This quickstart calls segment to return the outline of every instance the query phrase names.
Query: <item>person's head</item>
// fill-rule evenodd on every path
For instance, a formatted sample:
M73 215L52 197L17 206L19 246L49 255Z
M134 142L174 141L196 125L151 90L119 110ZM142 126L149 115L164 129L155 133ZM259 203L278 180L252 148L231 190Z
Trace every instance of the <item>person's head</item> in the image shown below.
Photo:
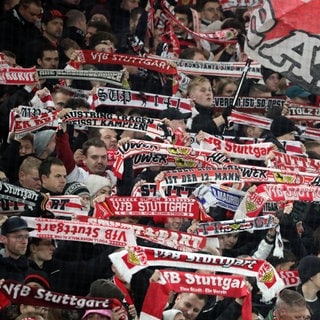
M104 174L105 171L107 166L107 149L105 143L101 140L97 138L93 138L88 140L83 144L83 149L82 147L84 158L84 163L91 173L99 175Z
M287 140L294 141L295 139L295 134L297 134L297 128L293 120L290 119L284 116L279 116L272 121L270 128L271 133L279 140Z
M198 48L186 48L184 49L183 49L179 56L180 59L192 60L199 61L207 61L209 57L208 52L202 49Z
M43 8L42 10L42 5L41 0L20 0L18 8L18 10L20 14L27 22L32 23L36 23L41 15Z
M237 242L239 237L239 233L235 232L235 233L226 234L219 236L219 241L221 250L222 249L229 250L233 248L235 246Z
M38 131L34 136L34 146L35 154L38 158L42 159L46 159L47 158L54 152L56 145L56 140L55 142L56 135L55 131L51 129L46 130Z
M297 261L297 259L293 252L291 250L285 249L283 251L283 257L280 257L282 258L272 255L272 254L268 256L267 261L271 263L275 268L278 271L287 270L291 270L295 265Z
M205 107L212 107L213 101L213 93L212 89L211 84L208 78L201 76L200 76L191 80L188 86L187 93L191 100L195 103Z
M317 256L311 255L310 255L303 257L300 261L298 267L298 272L301 283L303 285L305 284L310 285L320 291L320 258Z
M320 157L320 141L314 140L308 140L310 141L305 141L304 144L307 153L312 152L313 152L319 155Z
M112 316L112 311L107 309L90 309L92 310L87 310L81 319L82 320L110 320Z
M111 31L111 27L109 23L99 20L92 20L87 23L87 27L85 37L85 43L87 47L90 45L90 38L95 34L98 32L109 32Z
M169 120L168 125L173 131L178 128L181 128L184 132L186 129L186 120L192 115L188 113L182 113L178 110L174 108L168 108L165 110L161 111L159 115L159 119L167 119Z
M39 176L39 169L41 162L41 160L31 156L30 156L25 159L24 159L19 168L18 176L19 182L20 183L22 187L30 189L39 192L41 188L41 182Z
M251 84L249 91L249 96L252 97L258 98L261 97L269 98L272 96L272 92L271 91L267 86L262 84L257 83L252 85Z
M86 28L86 17L84 13L79 10L75 9L70 9L72 10L68 10L66 14L66 27L75 27L79 29L85 34Z
M296 85L292 85L286 89L285 94L291 101L296 103L299 104L310 104L311 102L312 93L311 93Z
M72 183L67 183L63 192L64 195L76 195L80 197L80 199L83 211L84 210L89 210L90 208L90 195L89 191L87 187L84 183L76 182L70 182Z
M90 105L85 99L81 98L69 98L67 102L66 103L65 108L70 108L73 110L78 110L87 111L90 109Z
M246 137L255 138L260 138L263 132L263 129L261 127L255 126L243 126L243 132Z
M60 42L60 46L63 51L63 52L66 57L66 58L71 59L72 55L75 50L80 50L81 48L77 42L70 38L62 38Z
M279 91L280 89L280 84L281 74L277 72L270 69L266 68L262 66L261 69L261 74L262 74L265 85L270 89L272 93L275 93Z
M200 14L201 18L207 22L211 23L215 21L220 20L222 17L222 13L219 1L217 0L205 0L201 2L199 9Z
M60 39L62 35L64 23L64 15L58 10L48 10L50 11L45 11L42 16L41 23L41 25L44 38L45 37L51 41L55 42L56 41Z
M16 67L17 65L16 58L16 54L11 51L7 50L2 50L1 53L3 53L5 57L6 61L10 67Z
M237 90L238 87L237 82L231 79L227 79L223 81L221 81L219 82L216 87L216 92L214 93L218 96L234 96Z
M112 185L111 180L107 178L99 175L94 174L90 174L88 178L86 179L85 184L89 192L89 193L91 200L92 200L100 195L110 196L111 195ZM93 205L92 201L90 205Z
M91 36L89 40L89 48L97 51L111 53L115 51L116 46L117 42L116 38L113 33L102 31L98 31Z
M126 10L130 12L134 9L138 7L140 3L140 0L121 0L121 1L120 5L121 9Z
M189 6L187 5L176 5L174 9L174 13L176 18L179 22L181 24L189 29L192 29L193 23L192 12ZM173 22L172 27L173 25L173 32L179 37L184 37L187 35L187 31L176 23L177 22Z
M20 305L20 311L23 310L19 316L14 319L17 320L43 320L48 319L45 317L47 316L43 314L42 309L48 309L46 308L40 307L36 307L29 305ZM30 309L34 310L36 311L29 311ZM26 313L25 311L26 309Z
M33 147L34 140L34 136L32 133L28 133L22 137L19 141L20 145L19 146L19 156L25 156L34 152L34 145Z
M42 185L42 187L55 194L62 194L64 188L66 184L66 178L67 174L66 169L63 162L59 158L50 157L42 162L39 168L39 175Z
M304 298L301 294L296 291L289 289L283 289L279 294L276 301L274 309L275 314L278 319L287 320L293 320L300 319L307 320L311 319L311 314L309 310L308 306Z
M66 104L70 97L70 93L65 89L63 88L59 88L52 91L52 98L55 105L58 110L60 110L64 108Z
M17 259L26 254L29 236L29 230L32 230L28 226L26 221L20 217L16 216L13 216L6 219L6 221L2 224L1 229L1 233L0 237L1 241L4 246L5 250L5 255L14 259Z
M38 47L36 57L37 57L36 62L39 68L44 69L57 69L59 64L59 54L57 48L52 45L48 43L46 43Z
M98 138L104 142L106 146L107 150L116 150L118 146L117 132L113 129L107 128L98 129L96 128L92 128L89 132L90 138Z
M51 261L56 247L55 245L55 241L51 239L30 238L29 241L27 254L29 259L33 261L41 268L43 267L43 263L47 261Z
M122 302L125 297L125 294L120 289L112 280L100 278L93 281L90 285L89 293L88 296L91 297L114 298Z
M185 318L181 310L174 309L164 310L162 317L163 320L185 320Z
M43 271L39 270L34 270L36 271L31 271L31 272L27 274L23 281L23 284L27 285L34 288L41 288L46 290L50 290L50 282L47 273ZM33 238L29 239L32 240L32 239Z
M192 293L179 293L176 298L172 309L176 309L181 310L186 320L195 320L205 305L207 300L207 298L205 295L201 295Z

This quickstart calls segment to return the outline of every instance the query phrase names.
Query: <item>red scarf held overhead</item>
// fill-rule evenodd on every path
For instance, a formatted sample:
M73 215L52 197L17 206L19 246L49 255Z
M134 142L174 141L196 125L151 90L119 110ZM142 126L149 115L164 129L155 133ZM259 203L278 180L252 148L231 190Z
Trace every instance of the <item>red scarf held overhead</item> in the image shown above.
M252 305L251 300L251 293L247 288L246 284L242 276L237 276L204 274L200 274L188 272L181 272L165 270L161 270L161 279L157 282L151 282L148 289L142 308L140 320L158 319L162 320L162 313L168 301L170 292L183 292L210 295L218 295L226 297L244 298L242 308L242 318L245 320L251 320L251 314ZM154 297L157 297L157 304L154 303Z

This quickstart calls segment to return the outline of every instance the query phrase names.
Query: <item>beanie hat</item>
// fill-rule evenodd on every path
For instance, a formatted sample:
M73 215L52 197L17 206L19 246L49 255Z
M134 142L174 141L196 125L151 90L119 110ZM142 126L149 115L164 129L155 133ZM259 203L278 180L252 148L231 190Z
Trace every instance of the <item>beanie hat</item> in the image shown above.
M111 318L112 314L112 311L108 309L90 309L92 310L87 310L81 319L81 320L85 319L88 315L93 314L97 314L105 316Z
M112 186L111 182L108 178L104 177L98 175L90 174L88 178L85 182L86 185L89 191L89 193L91 197L95 195L98 191L104 187L108 187L112 188Z
M308 281L311 277L315 276L316 274L320 272L320 258L316 256L312 255L309 255L302 258L298 266L298 273L302 284L303 284Z
M39 131L34 135L34 147L36 156L39 157L43 152L49 143L52 137L55 133L55 131L50 129L49 130L45 130Z
M125 296L123 292L110 280L104 279L98 279L94 281L93 281L90 286L90 290L88 296L95 297L111 298L115 298L122 302Z
M27 275L24 279L23 283L27 285L32 282L34 282L40 285L43 289L48 290L50 289L49 279L46 273L42 271L38 270L40 271L35 271Z
M79 195L77 196L84 195L90 195L89 191L86 185L82 183L78 182L72 182L67 184L66 184L65 188L63 192L64 195Z
M169 309L171 310L167 310L163 312L163 320L174 320L175 316L180 313L182 314L182 311L181 310L173 309Z
M284 116L279 116L272 121L270 128L271 133L276 137L279 137L285 134L289 133L293 131L297 131L297 127L295 125L294 121Z
M26 230L30 231L34 229L33 228L29 228L27 223L26 220L25 220L18 216L13 216L8 218L7 218L1 227L1 235L6 235L9 233L16 232L14 231Z

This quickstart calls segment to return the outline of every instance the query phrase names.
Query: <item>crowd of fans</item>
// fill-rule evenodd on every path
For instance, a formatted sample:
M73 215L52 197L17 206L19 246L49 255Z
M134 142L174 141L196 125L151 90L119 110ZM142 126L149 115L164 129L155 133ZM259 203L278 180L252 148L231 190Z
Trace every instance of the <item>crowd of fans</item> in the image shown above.
M238 9L223 11L219 0L165 1L171 8L176 20L165 19L161 1L126 0L3 0L1 5L0 30L0 51L5 60L1 63L10 68L69 69L78 59L80 50L93 50L106 53L168 58L174 64L175 59L232 63L246 61L244 46L251 8L242 6ZM95 216L95 204L113 196L130 196L137 188L160 181L165 170L175 169L152 164L142 169L135 169L131 158L124 160L124 173L121 179L114 173L113 162L118 148L133 139L141 139L147 143L153 140L142 132L106 127L77 126L63 122L56 126L49 125L17 136L10 126L11 115L20 106L47 108L42 99L49 96L52 101L49 112L58 110L57 118L61 119L72 110L92 110L89 97L94 95L98 87L117 87L101 80L65 79L41 79L34 85L0 85L0 182L28 189L47 196L61 196L76 195L80 197L82 209L89 216ZM287 153L286 142L299 141L300 157L320 160L320 141L300 137L299 127L306 122L287 118L291 104L317 106L318 97L284 78L280 73L261 66L261 79L246 78L238 91L240 77L223 77L218 75L178 74L179 79L137 66L102 64L80 65L80 70L123 71L122 89L137 91L140 95L151 94L190 99L190 112L184 113L170 106L164 110L156 110L99 105L95 111L159 119L168 135L162 140L158 138L156 142L196 148L200 148L205 134L231 139L236 143L272 142L275 150ZM16 281L34 287L70 295L119 299L123 304L112 309L70 310L12 303L0 309L0 319L38 319L42 320L73 319L139 319L149 282L159 280L159 269L149 268L138 272L129 284L108 256L123 248L92 242L60 240L31 237L26 217L58 218L49 209L26 205L14 209L13 202L0 193L1 213L1 226L0 279ZM318 319L320 312L320 207L318 202L295 201L277 206L274 215L283 239L283 257L273 255L278 228L218 235L216 245L201 253L244 259L265 259L278 271L298 270L299 284L282 290L268 303L263 300L255 279L246 277L247 290L252 292L252 314L248 319ZM234 298L178 292L169 299L162 316L164 320L242 319L243 297ZM270 130L249 124L239 125L228 120L232 110L230 106L221 110L214 103L214 97L234 97L237 91L243 97L283 100L281 105L273 106L259 114L271 120ZM151 226L179 232L196 232L198 221L179 217L140 217L128 215L110 220L137 225ZM208 42L191 34L186 28L198 32L214 32L230 28L236 30L235 43ZM206 212L215 221L233 220L234 211L218 206L212 206ZM250 166L267 167L268 161L239 160L227 155L233 163L242 163ZM168 248L150 241L137 239L138 245L157 248ZM252 184L244 183L237 189L244 192L254 192ZM189 197L195 198L193 191L197 186L190 185ZM150 16L155 24L151 27Z

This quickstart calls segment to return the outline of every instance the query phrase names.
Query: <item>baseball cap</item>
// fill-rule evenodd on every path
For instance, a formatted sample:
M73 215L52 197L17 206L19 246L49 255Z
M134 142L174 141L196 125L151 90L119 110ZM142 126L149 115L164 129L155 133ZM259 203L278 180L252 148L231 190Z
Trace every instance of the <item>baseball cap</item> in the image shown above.
M315 276L316 274L320 272L320 258L314 255L309 255L302 258L298 266L298 273L302 284L303 284L308 281L311 277Z
M86 316L90 315L91 314L97 314L109 317L110 319L112 315L112 311L108 309L93 309L91 310L87 310L81 319L82 319L82 320L86 318Z
M26 220L25 220L20 217L16 216L11 216L13 217L10 217L2 224L1 229L1 233L2 235L6 235L10 233L22 230L26 230L30 231L34 229L33 228L29 228L27 223Z
M313 94L296 85L292 85L285 91L285 95L290 98L292 99L298 97L302 98L306 98L312 95Z
M190 118L191 114L192 113L183 113L178 110L179 109L173 108L168 108L165 110L161 111L161 112L159 115L159 119L162 119L166 118L170 120L181 120Z
M46 24L47 23L52 20L56 18L60 18L64 20L66 19L66 16L62 14L59 10L52 10L48 11L44 11L41 18L41 22Z

